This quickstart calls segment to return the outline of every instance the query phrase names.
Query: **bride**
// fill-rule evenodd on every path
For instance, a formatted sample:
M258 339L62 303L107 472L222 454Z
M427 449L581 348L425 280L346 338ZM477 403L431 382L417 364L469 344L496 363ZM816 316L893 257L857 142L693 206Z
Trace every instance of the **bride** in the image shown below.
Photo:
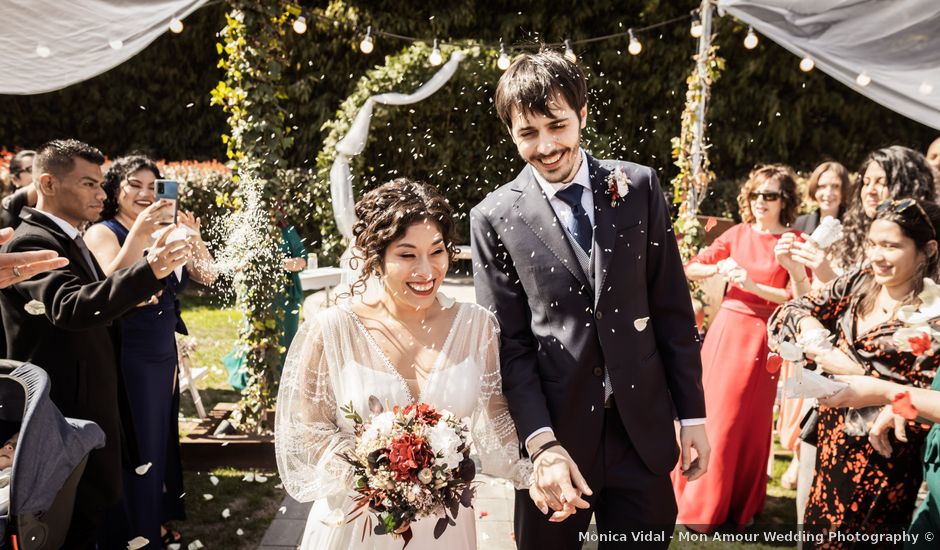
M366 513L349 523L347 515L353 505L352 468L336 455L354 444L352 424L339 409L351 402L359 413L368 412L370 395L389 406L423 402L470 420L473 452L479 456L485 473L510 479L517 488L528 488L532 463L520 457L516 433L502 393L498 354L498 330L494 316L477 304L455 303L437 292L456 252L454 213L444 198L433 186L399 177L366 194L356 205L355 243L362 266L362 276L351 288L352 299L323 311L301 327L289 351L280 385L276 412L275 440L278 468L287 491L298 501L314 501L306 526L301 549L401 549L404 539L363 530ZM464 509L438 540L433 537L436 516L412 523L413 536L408 549L446 548L453 550L477 548L473 510ZM384 288L378 297L363 296L366 280L375 276Z

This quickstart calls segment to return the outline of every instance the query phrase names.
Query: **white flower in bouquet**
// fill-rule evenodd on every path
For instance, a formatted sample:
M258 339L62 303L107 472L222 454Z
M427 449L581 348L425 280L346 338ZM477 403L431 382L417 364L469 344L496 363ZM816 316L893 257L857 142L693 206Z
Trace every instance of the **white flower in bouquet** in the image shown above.
M819 226L815 229L810 237L820 248L824 250L828 248L843 237L843 227L841 222L837 219L831 216L827 216L821 221Z
M463 454L457 450L462 444L461 438L448 423L441 420L434 426L429 429L427 433L428 440L436 456L443 456L437 459L435 463L450 469L456 468L463 459Z
M433 481L434 475L433 471L429 468L425 468L420 471L418 475L418 479L424 484L428 484Z
M920 306L915 308L911 305L903 306L898 310L897 319L908 325L922 325L927 323L935 318L940 317L940 286L929 278L924 278L924 287L922 292L918 296L921 302Z
M366 456L377 449L385 446L394 426L395 415L390 411L386 411L373 417L371 422L363 433L356 447L356 452L362 456Z

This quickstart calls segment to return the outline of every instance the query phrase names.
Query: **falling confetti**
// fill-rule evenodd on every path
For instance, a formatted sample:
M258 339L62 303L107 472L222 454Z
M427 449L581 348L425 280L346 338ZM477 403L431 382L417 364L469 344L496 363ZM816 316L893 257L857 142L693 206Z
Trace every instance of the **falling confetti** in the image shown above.
M916 419L918 415L918 411L911 401L910 393L906 391L898 393L894 397L891 406L893 412L907 420L912 420Z
M219 482L219 478L214 475L211 475L209 479L211 483L213 486L217 486Z
M138 475L142 476L146 474L150 469L153 463L149 462L147 463L139 466L135 468L135 473Z
M228 519L229 518L231 514L229 508L225 508L221 513L221 516L226 519Z
M783 358L779 354L770 352L768 355L766 363L766 369L769 373L773 374L777 372L781 369L783 362Z
M634 320L634 327L638 332L642 332L646 329L648 322L650 318L648 317L638 318L638 319Z
M138 550L145 547L149 543L149 539L141 536L138 536L131 540L127 542L127 550Z
M214 498L212 494L204 494L202 495L204 499L204 500L208 501L213 499Z

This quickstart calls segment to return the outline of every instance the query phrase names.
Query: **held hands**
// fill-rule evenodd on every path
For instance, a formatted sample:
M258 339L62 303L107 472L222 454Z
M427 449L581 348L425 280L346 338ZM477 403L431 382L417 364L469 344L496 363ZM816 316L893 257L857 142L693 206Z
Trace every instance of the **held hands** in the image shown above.
M758 289L756 283L750 278L748 273L744 268L737 266L732 269L724 275L727 282L731 284L739 287L746 291L753 293L756 293Z
M795 260L793 254L796 246L801 244L795 233L791 232L787 232L780 236L774 249L774 253L777 260L780 265L789 272L797 271L802 265Z
M155 243L150 249L147 256L147 260L157 279L164 279L177 268L181 267L187 263L192 255L192 245L190 239L178 241L167 244L166 241L174 226L169 226L160 235Z
M31 278L37 274L66 266L70 261L66 258L58 257L56 251L34 251L11 253L0 253L0 288L4 288ZM13 237L14 230L10 228L0 229L0 244L4 244Z
M550 523L563 521L580 509L588 509L591 505L581 496L593 494L572 458L561 446L557 445L538 454L534 462L534 480L529 489L530 497L543 514L548 514L550 508L554 511L549 519Z
M698 425L682 426L680 430L681 458L681 471L689 482L697 480L707 472L711 451L704 424ZM695 449L696 457L692 459L692 449Z

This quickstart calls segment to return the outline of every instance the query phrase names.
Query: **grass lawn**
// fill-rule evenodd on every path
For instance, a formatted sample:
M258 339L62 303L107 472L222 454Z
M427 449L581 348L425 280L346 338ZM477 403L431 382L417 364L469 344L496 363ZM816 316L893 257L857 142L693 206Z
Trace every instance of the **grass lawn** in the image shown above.
M173 523L172 528L183 533L189 543L199 539L207 549L245 550L257 548L266 530L276 514L285 495L276 472L250 472L268 477L264 483L242 480L250 471L228 468L221 468L208 472L184 472L185 501L188 520ZM186 294L182 299L182 315L192 336L199 341L192 367L207 367L210 373L197 384L207 411L221 401L237 402L241 395L227 383L228 375L222 365L221 359L231 351L236 343L241 316L233 307L231 302L217 297ZM195 417L196 413L191 397L186 392L181 398L181 413L187 417ZM212 475L219 481L216 485L211 482ZM227 518L222 515L228 509ZM203 495L212 495L210 500Z

